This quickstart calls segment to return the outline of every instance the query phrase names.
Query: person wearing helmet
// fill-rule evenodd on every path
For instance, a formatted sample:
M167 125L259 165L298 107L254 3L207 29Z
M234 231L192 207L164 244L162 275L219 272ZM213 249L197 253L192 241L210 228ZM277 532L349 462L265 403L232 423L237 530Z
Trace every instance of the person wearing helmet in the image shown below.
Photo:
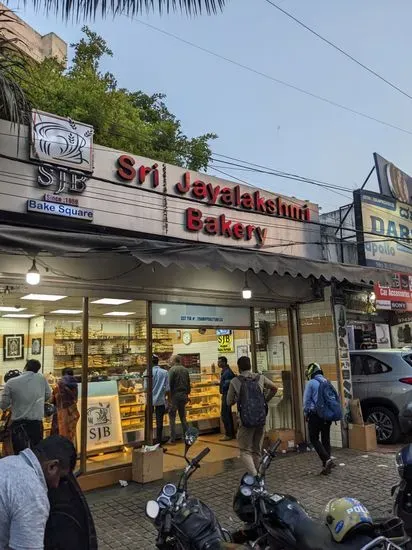
M317 411L317 403L319 386L321 382L326 381L319 363L310 363L306 370L306 377L308 381L305 388L303 400L304 412L305 418L308 423L309 438L310 442L313 446L322 462L323 467L321 474L325 475L329 474L331 470L335 465L331 457L330 435L331 423L326 421L318 416Z
M361 534L373 536L373 521L368 509L355 499L346 498L335 498L329 501L325 508L323 515L323 520L331 532L332 537L335 542L340 543L346 540L352 536Z

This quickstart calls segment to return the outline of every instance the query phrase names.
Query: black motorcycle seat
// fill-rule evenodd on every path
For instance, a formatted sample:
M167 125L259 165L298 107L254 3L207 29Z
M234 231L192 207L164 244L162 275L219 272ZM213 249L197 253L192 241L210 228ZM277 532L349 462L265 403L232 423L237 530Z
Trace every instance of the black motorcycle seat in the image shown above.
M330 530L327 526L313 520L309 517L304 518L302 517L300 522L295 525L294 533L299 550L356 550L361 548L373 539L365 535L359 535L352 537L347 541L338 543L333 540Z

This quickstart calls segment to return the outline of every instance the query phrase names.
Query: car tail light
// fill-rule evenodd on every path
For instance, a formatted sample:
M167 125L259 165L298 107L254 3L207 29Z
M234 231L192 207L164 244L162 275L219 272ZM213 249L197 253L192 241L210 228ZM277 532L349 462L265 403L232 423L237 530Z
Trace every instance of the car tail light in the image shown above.
M406 378L401 378L399 381L406 384L411 385L412 385L412 377L404 377Z

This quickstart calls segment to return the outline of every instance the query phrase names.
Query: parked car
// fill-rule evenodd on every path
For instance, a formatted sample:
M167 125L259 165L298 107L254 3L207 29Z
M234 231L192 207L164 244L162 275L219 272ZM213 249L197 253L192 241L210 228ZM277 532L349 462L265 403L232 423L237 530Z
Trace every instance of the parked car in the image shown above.
M360 399L364 421L376 424L377 439L379 443L394 443L404 434L412 430L412 349L378 349L376 350L362 350L350 352L353 389L353 396Z

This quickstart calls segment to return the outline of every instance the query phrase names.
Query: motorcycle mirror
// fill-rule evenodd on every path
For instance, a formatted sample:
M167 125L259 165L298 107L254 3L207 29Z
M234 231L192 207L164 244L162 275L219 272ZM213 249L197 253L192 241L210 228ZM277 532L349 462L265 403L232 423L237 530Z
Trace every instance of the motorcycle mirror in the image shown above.
M197 441L199 433L198 429L194 427L189 427L185 435L185 458L186 456L188 451L191 446Z
M160 512L160 507L157 501L151 500L147 502L146 507L146 516L153 520L157 518Z

